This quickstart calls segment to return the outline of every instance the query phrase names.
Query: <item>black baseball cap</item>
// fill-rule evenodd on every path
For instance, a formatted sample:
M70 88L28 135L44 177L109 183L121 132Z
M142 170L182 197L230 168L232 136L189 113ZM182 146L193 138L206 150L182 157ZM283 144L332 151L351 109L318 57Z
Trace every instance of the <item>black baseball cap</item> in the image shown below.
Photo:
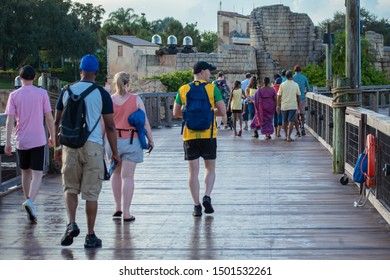
M32 66L28 65L22 67L19 73L19 76L25 80L34 80L35 78L36 73L34 68Z
M200 61L196 63L195 64L193 67L193 73L196 74L200 73L203 70L208 70L212 71L216 70L216 67L212 65L207 62L203 61Z

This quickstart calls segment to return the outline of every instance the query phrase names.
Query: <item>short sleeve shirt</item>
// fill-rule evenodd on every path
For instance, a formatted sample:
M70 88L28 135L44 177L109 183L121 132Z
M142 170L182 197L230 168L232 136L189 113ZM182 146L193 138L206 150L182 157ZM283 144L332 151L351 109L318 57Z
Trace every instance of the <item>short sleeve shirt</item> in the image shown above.
M300 92L298 84L296 83L292 80L287 80L281 84L277 94L279 96L281 96L281 110L285 111L288 110L296 110L298 109L297 98L296 96L300 96Z
M88 141L94 142L102 145L103 144L101 115L109 114L113 114L113 105L112 100L110 94L103 88L99 88L101 89L96 89L86 96L85 100L87 112L87 122L89 127L93 127L97 121L98 123L95 128L89 136ZM70 88L75 95L79 95L92 85L92 82L81 81L70 86ZM61 94L57 102L56 107L57 111L63 111L67 100L69 97L68 91L64 90Z
M16 142L16 148L20 150L27 150L33 148L42 146L47 143L47 139L44 124L44 114L52 111L48 95L46 90L30 85L25 85L11 93L6 107L5 114L10 115L14 115L16 119L16 126L15 130Z
M196 131L188 129L185 125L183 133L183 140L186 141L196 139L205 139L210 138L211 129L203 131ZM207 93L212 107L214 110L215 106L215 102L222 101L223 99L222 95L220 91L214 84L208 83L205 87ZM176 96L175 102L180 105L186 105L186 95L190 88L189 84L186 84L180 87ZM214 120L213 129L213 138L216 138L217 134L216 122ZM204 83L207 81L201 80L198 82Z

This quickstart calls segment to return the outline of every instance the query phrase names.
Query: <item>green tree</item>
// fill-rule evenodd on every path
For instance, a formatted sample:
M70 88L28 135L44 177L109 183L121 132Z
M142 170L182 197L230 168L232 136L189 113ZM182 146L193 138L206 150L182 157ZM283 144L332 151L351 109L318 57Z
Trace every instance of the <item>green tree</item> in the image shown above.
M207 31L208 32L203 32L201 35L201 42L200 42L198 47L198 51L203 52L210 53L216 50L218 46L218 37L217 32Z
M122 35L134 35L135 33L135 22L139 17L139 16L135 14L133 9L131 8L123 9L125 8L119 8L119 9L109 14L109 18L106 22L106 23L110 23L117 26L122 31Z
M95 52L98 47L98 39L96 33L100 29L101 20L104 10L99 6L95 7L90 4L83 5L78 3L73 3L69 0L38 0L34 1L26 0L2 0L0 4L0 34L2 34L0 42L0 48L2 61L1 64L4 69L11 67L18 67L27 63L38 66L38 62L45 60L50 63L52 67L58 65L64 57L71 58L79 58L84 54L88 52Z
M361 8L360 12L360 16L362 24L362 32L369 31L373 31L380 34L384 35L384 45L389 46L390 44L390 24L389 19L383 19L378 20L377 16L373 15L365 8ZM325 32L327 24L330 23L331 25L331 31L334 33L341 33L345 32L345 13L341 12L336 12L331 19L327 19L321 22L319 25L323 32Z

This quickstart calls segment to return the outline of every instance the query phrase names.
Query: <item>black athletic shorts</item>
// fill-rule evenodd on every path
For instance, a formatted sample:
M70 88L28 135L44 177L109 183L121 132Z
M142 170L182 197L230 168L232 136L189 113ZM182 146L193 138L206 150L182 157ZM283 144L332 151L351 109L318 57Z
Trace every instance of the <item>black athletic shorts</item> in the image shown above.
M205 160L216 160L217 144L216 138L209 138L207 139L196 139L185 141L183 143L184 150L185 156L185 160L193 160L197 159L201 157Z
M41 147L37 147L27 150L21 150L17 149L17 151L19 159L19 165L21 169L30 169L39 171L43 171L44 159L44 150L45 146L39 146Z

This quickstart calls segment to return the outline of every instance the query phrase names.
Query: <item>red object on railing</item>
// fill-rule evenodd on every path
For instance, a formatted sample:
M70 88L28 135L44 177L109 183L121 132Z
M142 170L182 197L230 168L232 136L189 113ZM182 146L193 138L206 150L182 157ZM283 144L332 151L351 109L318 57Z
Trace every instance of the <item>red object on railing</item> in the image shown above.
M368 167L365 182L366 186L370 188L375 186L376 162L376 156L375 158L376 150L375 139L373 135L372 134L368 134L366 138L366 151L368 159Z

